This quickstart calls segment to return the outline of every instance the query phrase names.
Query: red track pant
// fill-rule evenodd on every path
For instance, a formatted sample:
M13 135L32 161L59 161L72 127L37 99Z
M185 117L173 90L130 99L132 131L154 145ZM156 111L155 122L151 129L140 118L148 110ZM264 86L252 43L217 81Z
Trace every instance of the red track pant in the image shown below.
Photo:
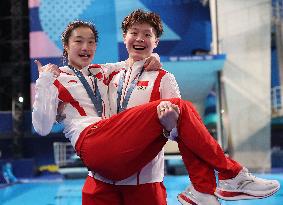
M160 183L150 183L138 185L114 185L105 183L88 176L84 184L82 192L82 205L103 205L107 204L112 205L167 205L166 198L166 191L164 186L162 182Z
M76 145L76 151L86 166L90 169L109 179L116 180L121 180L130 176L142 168L155 157L166 143L167 139L161 135L162 131L162 126L159 121L157 114L157 106L162 100L152 102L132 108L113 116L109 119L103 120L88 127L81 133ZM191 103L180 99L175 98L167 100L179 106L180 112L178 123L178 129L179 137L178 141L179 149L188 172L195 189L201 192L213 194L216 186L214 170L219 171L219 179L227 179L236 176L242 168L242 166L225 155L221 147L209 133L204 125L195 109Z

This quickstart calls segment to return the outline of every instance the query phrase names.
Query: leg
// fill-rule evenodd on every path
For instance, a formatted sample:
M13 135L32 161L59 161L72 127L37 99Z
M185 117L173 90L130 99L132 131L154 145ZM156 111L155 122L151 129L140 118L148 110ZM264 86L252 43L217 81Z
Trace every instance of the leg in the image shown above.
M157 117L156 106L162 101L159 100L127 110L114 116L107 120L102 121L90 127L83 132L76 145L76 149L79 155L87 166L91 169L99 173L105 177L114 180L120 180L126 178L136 172L156 156L166 142L165 138L160 136L162 128ZM179 106L180 110L179 123L179 143L183 143L184 150L189 149L194 155L187 155L191 152L182 151L181 153L188 169L190 156L197 156L205 163L201 163L202 167L210 166L210 170L215 169L220 172L220 179L230 179L238 175L243 168L242 166L225 155L222 149L206 129L191 103L180 99L170 99L171 102ZM269 182L270 185L264 185L265 193L269 194L277 191L279 187L278 182ZM203 174L199 177L208 177ZM197 190L200 184L196 186Z
M215 169L223 171L222 175L228 177L226 178L231 178L237 175L237 174L242 168L238 163L226 157L222 149L210 134L205 127L202 122L200 117L193 107L189 102L181 112L190 113L192 115L183 115L190 118L186 120L182 118L179 126L191 127L188 129L184 129L183 132L192 132L190 133L181 133L178 142L179 149L181 154L183 158L184 163L188 171L193 187L198 191L202 193L210 194L214 194L216 188L216 184ZM188 121L189 121L191 125L187 125ZM181 125L184 122L186 125ZM182 137L184 136L190 136L188 137Z
M161 100L142 105L127 110L106 120L103 120L84 130L76 145L76 149L79 155L87 166L107 178L115 180L121 180L131 175L147 164L150 160L154 158L164 145L167 140L160 135L162 127L157 117L156 107ZM231 161L225 156L223 151L206 129L199 118L197 113L191 103L178 99L170 99L171 102L178 105L180 109L179 126L180 143L183 143L185 148L188 149L212 167L224 173L230 177L234 177L240 170L241 166ZM184 151L183 158L187 158Z
M188 172L190 179L191 182L193 186L198 191L204 193L210 194L214 194L216 187L216 181L215 172L213 168L208 164L188 149L186 147L183 142L179 142L178 144L180 152L181 153L182 153L184 163Z
M139 205L167 205L166 197L166 190L163 184L164 183L146 183L148 184L143 184L135 186L130 186L132 185L126 186L120 186L120 189L122 192L124 204L122 205L134 205L132 204Z
M83 131L76 145L76 149L79 155L86 166L92 170L109 179L116 180L122 180L135 173L143 167L158 154L165 144L167 140L165 137L161 136L162 128L157 116L156 108L160 101L155 101L155 102L132 108L118 114L108 119L100 121L94 125L89 127Z
M107 204L116 205L122 205L122 199L121 195L117 192L115 185L112 185L104 183L93 178L89 176L88 176L83 187L82 194L82 205L103 205Z
M203 161L206 167L210 165L210 176L214 175L214 169L220 172L225 177L230 178L236 176L242 168L242 166L236 162L227 157L220 146L216 141L210 134L204 125L194 107L190 102L184 102L182 101L179 106L181 111L181 117L179 121L179 145L181 148L181 154L184 158L188 158L187 163L185 159L186 167L189 167L189 161L192 160L190 152L186 151L187 148L196 156L198 156L199 160Z
M180 142L178 144L180 152L183 154L183 160L188 172L192 185L188 187L182 192L178 195L178 199L180 203L184 205L198 204L221 205L217 199L214 195L216 188L216 180L214 170L213 168L188 149L185 147L184 143Z
M210 135L206 129L197 113L189 103L185 103L182 108L181 111L189 114L182 115L180 119L180 140L179 145L186 167L193 177L193 184L198 191L204 193L211 193L214 189L215 183L209 180L214 180L214 168L219 172L219 186L215 193L219 197L228 200L262 198L270 196L278 191L280 186L279 182L275 180L266 180L254 177L244 168L240 164L226 156L221 148L215 140ZM206 190L205 186L208 181L210 183ZM194 158L190 151L197 155ZM194 187L192 187L190 193L194 192ZM199 195L201 199L203 196ZM203 182L202 179L206 179ZM202 170L204 171L197 171Z

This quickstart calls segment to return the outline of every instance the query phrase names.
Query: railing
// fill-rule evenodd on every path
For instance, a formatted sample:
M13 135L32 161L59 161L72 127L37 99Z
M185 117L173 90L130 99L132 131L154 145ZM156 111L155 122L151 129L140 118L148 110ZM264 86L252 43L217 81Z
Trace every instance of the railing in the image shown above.
M70 164L74 163L74 161L78 158L73 147L72 146L70 142L55 142L53 143L54 153L54 160L56 165L58 165L58 167L62 167L67 166Z

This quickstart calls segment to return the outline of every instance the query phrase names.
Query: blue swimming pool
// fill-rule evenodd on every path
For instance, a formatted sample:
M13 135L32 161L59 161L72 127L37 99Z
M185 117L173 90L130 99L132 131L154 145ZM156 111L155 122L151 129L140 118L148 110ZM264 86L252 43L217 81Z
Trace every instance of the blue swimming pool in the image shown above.
M18 205L22 204L27 205L81 205L81 189L85 179L74 179L72 180L57 180L30 182L23 183L5 187L0 189L0 205ZM168 205L178 205L179 203L176 198L177 194L183 190L188 184L188 180L187 176L166 176L164 181L167 189L168 199ZM221 202L222 205L283 205L283 193L282 188L274 196L267 198L259 200L224 201ZM257 176L262 176L265 178L269 178L278 179L282 185L283 183L283 174L266 174Z

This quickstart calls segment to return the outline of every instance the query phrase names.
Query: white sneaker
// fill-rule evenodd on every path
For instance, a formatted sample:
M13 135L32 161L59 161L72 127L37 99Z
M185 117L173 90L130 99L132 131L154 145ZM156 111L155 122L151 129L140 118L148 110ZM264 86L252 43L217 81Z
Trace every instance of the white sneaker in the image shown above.
M191 186L177 196L179 202L183 205L220 205L219 201L217 199L214 195L202 193L195 190L193 186Z
M274 194L279 190L280 186L279 182L276 180L269 180L255 177L251 173L250 174L246 168L243 168L235 178L224 180L219 180L219 183L217 189L216 187L215 195L220 198L226 200L233 200L248 199L263 198L268 197Z

